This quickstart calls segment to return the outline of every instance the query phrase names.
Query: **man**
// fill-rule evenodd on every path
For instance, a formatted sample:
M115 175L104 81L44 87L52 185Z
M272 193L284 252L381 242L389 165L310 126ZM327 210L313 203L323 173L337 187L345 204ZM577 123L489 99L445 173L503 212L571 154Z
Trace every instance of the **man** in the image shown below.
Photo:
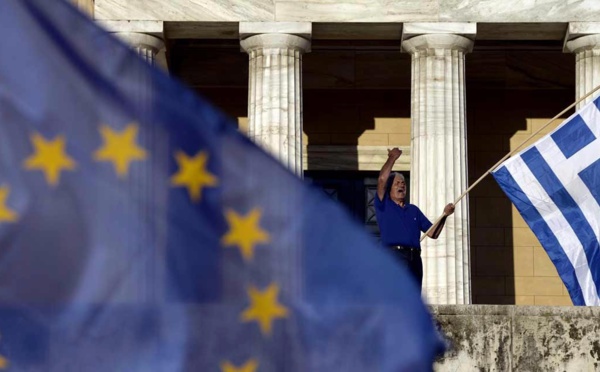
M422 285L423 269L421 258L420 232L425 232L433 225L423 214L417 206L406 203L406 196L407 186L403 175L398 173L390 173L395 162L403 152L397 148L388 151L388 158L381 170L378 178L377 197L375 201L376 216L380 228L382 245L394 250L394 254L406 265L421 289ZM428 234L430 238L437 239L445 224L446 218L454 212L454 205L450 203L444 207L442 218Z

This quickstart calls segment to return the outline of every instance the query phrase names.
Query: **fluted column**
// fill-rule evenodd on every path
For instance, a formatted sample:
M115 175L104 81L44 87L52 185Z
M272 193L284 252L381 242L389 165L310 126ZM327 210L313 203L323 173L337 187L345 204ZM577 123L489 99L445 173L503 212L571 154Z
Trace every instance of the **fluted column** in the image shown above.
M116 32L115 35L131 46L138 54L142 58L152 65L158 65L162 66L162 63L159 63L157 57L159 53L165 49L164 41L160 38L152 35L138 32Z
M438 217L447 203L455 200L467 187L467 152L465 106L465 54L471 50L473 42L465 37L452 34L424 34L402 41L402 48L412 54L411 117L411 168L410 187L411 203L416 204L432 221ZM469 233L468 197L456 205L455 213L447 219L445 230L437 240L425 239L422 243L422 253L424 268L423 292L431 304L470 304Z
M577 35L570 35L576 37L572 40L567 41L565 45L565 49L570 52L575 53L576 59L576 99L583 97L600 84L600 23L596 29L599 33L577 37ZM589 102L600 93L596 93L578 104L577 109Z
M310 50L310 41L305 38L296 35L281 33L267 33L251 36L241 41L241 46L249 55L249 94L248 113L249 125L248 136L265 148L297 175L302 176L302 126L303 122L302 111L302 55Z
M129 287L125 287L121 290L132 298L143 300L161 298L167 292L163 283L167 275L167 267L161 264L167 261L164 251L157 249L152 252L145 253L154 255L153 258L140 263L138 272L130 274ZM113 32L119 38L129 45L141 58L151 65L166 69L166 64L159 59L162 52L164 56L165 45L162 39L156 36L141 32L129 31ZM135 69L130 71L130 77L135 83L129 90L131 103L137 106L142 112L151 113L158 93L154 85L153 76L142 69ZM156 171L147 167L141 167L136 171L132 171L127 182L122 187L127 188L130 195L144 195L153 199L157 205L165 205L164 195L158 191L159 187L153 182L147 182L155 176ZM157 145L156 136L159 131L142 126L136 141L143 148L153 148L152 156L158 159L168 159L171 155L166 146ZM135 231L140 241L159 241L165 238L163 229L150 230L142 227L138 224L132 224L130 230ZM158 226L165 226L167 217L163 213L158 213L147 205L137 210L141 218L150 218L157 219ZM148 247L130 247L130 249L140 250ZM123 127L117 129L121 131Z

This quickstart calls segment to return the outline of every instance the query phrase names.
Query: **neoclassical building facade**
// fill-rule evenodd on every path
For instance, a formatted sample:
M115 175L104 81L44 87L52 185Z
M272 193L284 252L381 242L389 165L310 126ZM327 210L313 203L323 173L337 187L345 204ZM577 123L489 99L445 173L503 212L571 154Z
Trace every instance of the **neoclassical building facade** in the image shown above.
M151 63L157 63L238 120L240 129L284 163L291 171L322 187L329 195L343 203L369 229L378 234L372 208L376 177L390 147L399 147L404 153L395 167L410 179L409 198L432 220L496 162L571 103L600 84L600 0L491 1L487 0L408 0L386 1L339 0L95 0L78 0L102 26L119 35ZM570 305L569 295L540 244L489 175L457 207L440 239L423 241L424 295L431 304L513 304Z

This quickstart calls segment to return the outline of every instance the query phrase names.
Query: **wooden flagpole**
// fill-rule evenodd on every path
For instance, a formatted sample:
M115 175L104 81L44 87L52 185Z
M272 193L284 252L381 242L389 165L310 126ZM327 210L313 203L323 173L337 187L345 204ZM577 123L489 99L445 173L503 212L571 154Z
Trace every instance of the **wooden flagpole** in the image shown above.
M574 107L600 89L600 84L584 96L580 98L559 113L526 139L513 150L507 154L489 169L466 190L452 203L455 205L469 192L484 178L493 170L508 158L518 151L523 145L533 137L539 133L544 129L569 110ZM442 214L426 232L421 236L420 241L423 241L430 232L441 220L445 216Z

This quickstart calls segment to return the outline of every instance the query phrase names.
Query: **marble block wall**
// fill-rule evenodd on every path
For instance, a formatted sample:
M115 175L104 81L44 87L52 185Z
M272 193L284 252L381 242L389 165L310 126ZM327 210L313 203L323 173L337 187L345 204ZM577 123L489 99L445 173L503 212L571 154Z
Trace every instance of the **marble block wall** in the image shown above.
M579 0L575 1L553 0L538 1L520 0L491 1L487 0L407 0L372 2L360 0L342 0L338 1L322 0L207 0L200 2L192 0L95 0L95 14L98 19L152 20L210 22L269 21L347 22L517 22L532 23L541 22L598 21L600 13L600 4L595 0Z

